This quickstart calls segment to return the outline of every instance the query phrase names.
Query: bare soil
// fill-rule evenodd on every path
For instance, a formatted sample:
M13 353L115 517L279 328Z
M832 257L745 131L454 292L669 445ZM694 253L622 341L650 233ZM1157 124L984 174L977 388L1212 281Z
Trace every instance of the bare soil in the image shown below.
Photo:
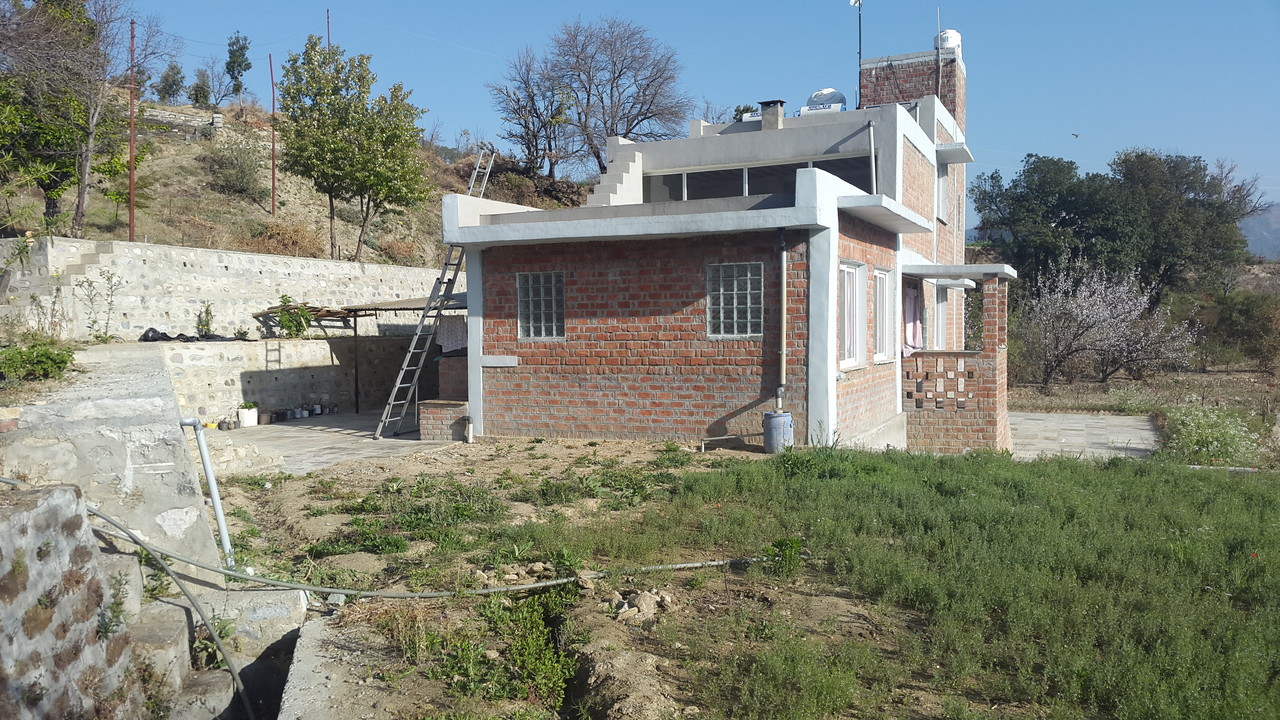
M764 646L785 632L829 643L856 639L880 653L899 653L897 640L913 619L897 611L891 616L811 572L784 583L755 569L721 568L614 576L576 583L582 588L562 630L560 644L576 659L577 673L569 686L561 716L640 720L717 714L700 704L698 686L719 659L748 646ZM229 481L223 495L228 508L245 508L261 533L254 546L274 548L259 560L269 566L269 555L297 557L305 546L331 535L351 518L340 513L317 514L315 506L338 499L356 500L396 479L409 481L424 474L502 493L512 475L555 477L584 460L650 468L665 446L646 442L501 439L375 462L347 462L307 476ZM428 600L362 599L328 607L325 620L338 628L330 653L343 659L326 674L335 717L422 720L429 718L509 717L512 712L540 707L534 700L489 701L447 693L445 683L410 663L378 627L380 619L407 613L428 618L438 632L465 629L492 653L502 651L508 639L485 633L477 611L482 598L455 597ZM450 590L450 586L425 588L396 567L393 556L354 553L304 561L313 582L344 579L385 590ZM947 716L937 695L911 677L867 678L860 705L883 717L935 718ZM596 498L546 507L511 501L506 524L566 517L571 522L597 522L636 511L605 509ZM617 614L614 601L647 590L670 599L651 616L629 619ZM490 584L520 584L549 575L518 563L489 569ZM688 470L698 470L727 458L763 458L757 448L740 448L695 453ZM432 577L460 586L486 569L474 555ZM243 513L230 512L232 535L247 529ZM414 543L404 557L427 551L429 543ZM672 557L667 562L704 561L713 557ZM1001 707L1006 717L1027 716L1017 708ZM576 569L555 567L553 575L572 577Z

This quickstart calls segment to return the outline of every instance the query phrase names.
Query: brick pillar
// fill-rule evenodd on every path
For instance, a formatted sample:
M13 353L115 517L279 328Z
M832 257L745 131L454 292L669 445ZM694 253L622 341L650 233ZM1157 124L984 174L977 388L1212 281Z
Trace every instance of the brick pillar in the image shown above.
M994 391L995 449L1008 450L1012 448L1011 433L1008 418L1007 350L1008 336L1008 280L996 276L989 276L983 279L983 356L991 359L994 369Z

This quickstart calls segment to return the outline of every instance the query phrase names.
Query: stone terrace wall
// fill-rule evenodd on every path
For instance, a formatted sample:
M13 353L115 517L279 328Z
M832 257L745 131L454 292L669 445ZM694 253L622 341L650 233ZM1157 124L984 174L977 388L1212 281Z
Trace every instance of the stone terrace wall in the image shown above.
M241 402L252 401L264 411L311 404L338 405L339 412L355 412L357 352L359 365L360 410L364 413L379 413L384 407L410 341L408 337L361 337L357 340L351 336L326 340L289 340L271 339L254 342L163 343L163 353L182 415L209 421L233 417ZM424 398L433 388L431 364L423 369Z
M283 293L299 302L332 307L427 296L438 274L438 270L138 243L42 237L31 248L29 262L22 268L15 266L0 282L0 313L18 317L32 327L53 326L65 339L90 340L95 311L105 332L135 341L148 326L170 334L196 335L196 318L204 302L212 303L214 334L233 336L237 328L245 328L256 338L258 325L251 315L278 303ZM372 319L362 322L361 334L411 334L418 318L415 313L383 314L376 329ZM76 282L91 281L101 293L106 287L104 272L114 274L122 283L114 295L114 312L107 318L105 297L89 303ZM0 241L0 256L7 256L14 240ZM344 330L329 330L330 334L350 334Z
M84 499L76 486L59 485L33 490L0 489L0 717L18 720L73 717L127 718L144 716L140 698L127 676L132 660L128 632L121 628L103 637L98 631L100 614L113 602L113 580L99 563L99 550L87 524Z

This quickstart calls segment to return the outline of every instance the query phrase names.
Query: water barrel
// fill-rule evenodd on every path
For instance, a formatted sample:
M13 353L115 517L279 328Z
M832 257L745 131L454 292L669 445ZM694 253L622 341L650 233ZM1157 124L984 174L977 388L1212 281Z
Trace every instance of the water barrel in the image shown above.
M763 419L764 441L764 448L767 453L775 454L781 452L787 447L794 445L794 428L791 414L787 412L766 412Z

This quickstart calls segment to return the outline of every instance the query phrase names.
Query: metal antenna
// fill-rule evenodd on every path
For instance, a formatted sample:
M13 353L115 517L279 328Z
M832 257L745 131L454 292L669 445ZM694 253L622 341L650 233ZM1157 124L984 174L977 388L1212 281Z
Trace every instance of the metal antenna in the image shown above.
M862 0L850 0L850 4L857 7L858 25L858 59L856 97L855 109L861 109L861 77L863 49L862 32Z

